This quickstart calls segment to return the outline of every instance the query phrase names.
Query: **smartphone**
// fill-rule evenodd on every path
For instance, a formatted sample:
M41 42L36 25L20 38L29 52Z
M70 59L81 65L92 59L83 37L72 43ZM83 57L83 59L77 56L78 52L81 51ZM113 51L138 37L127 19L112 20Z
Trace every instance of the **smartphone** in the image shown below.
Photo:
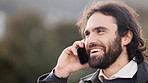
M88 62L89 58L89 57L85 49L86 48L79 48L77 49L78 55L78 57L81 64L84 64Z

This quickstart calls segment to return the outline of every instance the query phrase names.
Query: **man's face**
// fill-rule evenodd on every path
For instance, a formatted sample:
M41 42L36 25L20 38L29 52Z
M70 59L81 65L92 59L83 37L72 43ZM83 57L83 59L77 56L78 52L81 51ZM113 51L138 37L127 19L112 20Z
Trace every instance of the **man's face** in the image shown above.
M90 67L94 68L98 68L105 69L109 67L110 65L114 63L122 51L121 43L121 39L118 35L117 30L117 26L116 21L112 16L108 16L100 13L94 13L88 20L87 25L84 32L85 36L85 43L86 49L88 53L90 56L89 63Z

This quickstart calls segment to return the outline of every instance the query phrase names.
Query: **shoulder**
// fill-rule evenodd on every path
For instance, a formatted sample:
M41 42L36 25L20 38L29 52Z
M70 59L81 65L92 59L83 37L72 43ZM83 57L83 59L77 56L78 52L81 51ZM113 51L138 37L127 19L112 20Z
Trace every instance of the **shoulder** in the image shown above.
M138 68L148 72L148 62L142 61L144 62L142 62L138 64Z
M138 66L138 70L139 74L147 74L148 76L148 62L142 61L144 62L139 63Z
M148 82L148 75L147 77L148 73L148 62L142 62L138 64L138 68L137 75L138 83L146 83ZM144 82L142 82L142 81L143 81Z

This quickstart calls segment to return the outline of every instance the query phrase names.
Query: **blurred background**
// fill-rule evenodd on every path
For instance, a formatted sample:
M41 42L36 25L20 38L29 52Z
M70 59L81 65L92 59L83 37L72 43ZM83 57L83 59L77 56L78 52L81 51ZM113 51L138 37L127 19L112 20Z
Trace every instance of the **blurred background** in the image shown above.
M70 45L76 40L80 40L81 38L79 31L76 25L77 20L81 15L82 11L87 4L91 2L91 0L0 0L0 83L36 83L37 78L42 74L50 72L54 67L59 56L63 49ZM147 32L148 30L147 25L148 27L148 4L147 6L148 1L146 0L124 0L124 2L128 4L136 10L139 14L139 20L143 29L145 41L147 42L148 36ZM84 76L94 71L96 71L92 69L86 69L72 74L69 83L78 83L80 77ZM145 44L148 45L148 43Z

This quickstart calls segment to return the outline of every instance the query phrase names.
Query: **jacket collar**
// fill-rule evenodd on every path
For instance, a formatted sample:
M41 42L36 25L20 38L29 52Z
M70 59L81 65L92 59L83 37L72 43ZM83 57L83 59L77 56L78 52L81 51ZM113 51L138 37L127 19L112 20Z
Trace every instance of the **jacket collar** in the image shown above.
M136 83L147 83L148 81L148 75L147 77L148 73L148 62L142 62L139 64L138 65L137 78ZM99 68L96 72L86 76L80 79L84 82L88 82L97 83L101 83L101 82L98 78L99 72L100 74L100 70Z

